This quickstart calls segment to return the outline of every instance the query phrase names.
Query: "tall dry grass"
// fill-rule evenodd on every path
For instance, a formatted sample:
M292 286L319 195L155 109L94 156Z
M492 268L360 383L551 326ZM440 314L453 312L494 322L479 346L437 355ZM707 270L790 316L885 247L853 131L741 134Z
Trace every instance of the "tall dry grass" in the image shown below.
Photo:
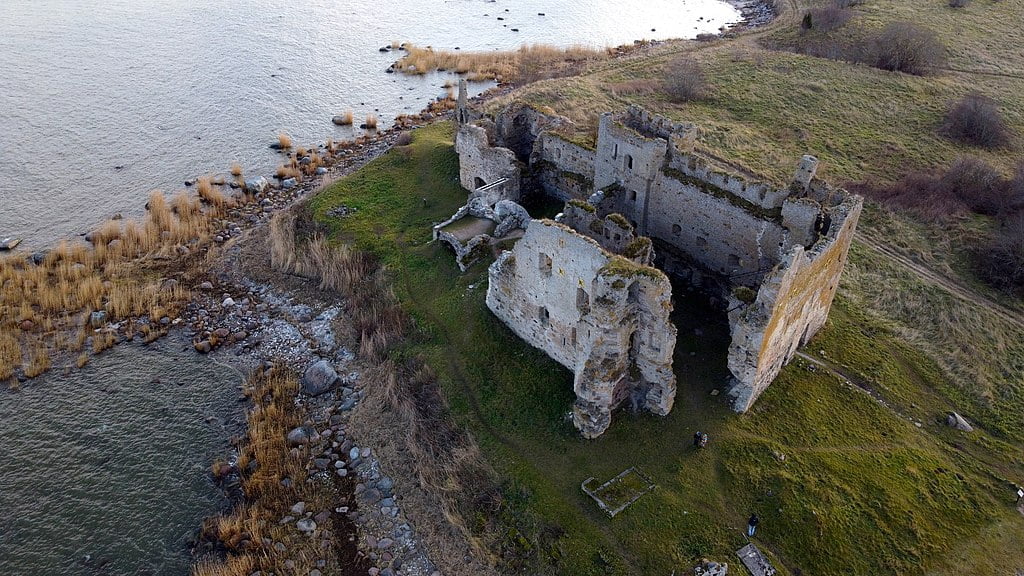
M206 559L193 566L194 576L221 576L264 572L305 574L315 566L315 559L326 558L328 565L319 569L324 573L339 573L338 554L332 549L321 549L321 541L336 543L337 539L310 538L300 533L291 524L281 524L280 520L296 501L305 501L308 510L333 510L336 476L330 475L316 482L307 482L308 475L305 466L309 456L305 447L293 449L286 442L287 433L304 422L302 410L293 400L299 386L296 376L281 369L257 372L246 383L246 395L252 399L253 407L247 418L248 430L240 449L237 467L244 500L227 514L210 518L204 523L202 536L204 540L217 543L228 554L222 559ZM334 530L332 520L318 523L318 531ZM274 542L285 543L286 552L279 552L272 546ZM285 563L289 558L297 565L287 569Z
M203 177L198 180L197 185L197 192L200 198L208 204L215 210L217 214L223 214L224 210L229 204L228 200L221 191L219 187L214 186L209 178Z
M580 45L563 48L540 44L524 46L514 51L470 52L435 50L429 47L421 48L406 44L406 54L394 64L395 69L406 74L423 74L439 70L447 70L462 74L472 74L470 80L495 80L501 82L526 82L535 80L546 75L557 76L560 70L573 68L585 63L610 58L611 52L607 49L596 49Z
M378 117L373 113L368 113L362 126L366 129L374 130L377 129L378 123Z
M87 320L94 311L105 312L109 323L121 323L125 337L135 336L135 319L160 311L168 316L178 314L190 297L190 293L179 285L171 289L161 289L162 275L173 270L176 274L198 274L208 261L179 259L179 253L189 253L208 244L214 220L228 204L225 200L218 209L216 195L208 196L211 208L205 210L199 198L180 192L169 204L164 194L156 190L150 196L145 217L140 220L111 220L100 225L87 236L89 243L62 240L38 263L19 253L0 258L0 318L9 319L10 324L0 324L0 381L11 378L19 369L29 378L45 373L63 352L79 353L91 336L94 354L107 349L120 338L112 332L94 333Z
M291 149L293 145L293 142L290 136L283 132L278 134L278 144L281 149Z
M337 292L345 297L347 310L352 318L355 332L359 339L359 352L361 357L376 362L384 358L389 350L404 334L406 318L387 280L385 271L372 256L364 252L352 250L348 245L332 245L322 234L316 233L307 238L296 239L296 214L292 211L278 212L271 220L269 240L270 244L271 266L278 271L318 280L320 289Z

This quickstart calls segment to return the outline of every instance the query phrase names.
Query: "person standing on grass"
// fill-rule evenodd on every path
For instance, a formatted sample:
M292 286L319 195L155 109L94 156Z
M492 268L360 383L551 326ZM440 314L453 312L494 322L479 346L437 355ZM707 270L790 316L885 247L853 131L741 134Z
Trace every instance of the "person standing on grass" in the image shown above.
M702 435L700 431L696 431L693 438L693 443L694 447L698 447L700 446L701 436Z
M748 537L753 537L755 533L757 527L759 523L759 519L756 513L752 513L752 514L748 521L747 531Z

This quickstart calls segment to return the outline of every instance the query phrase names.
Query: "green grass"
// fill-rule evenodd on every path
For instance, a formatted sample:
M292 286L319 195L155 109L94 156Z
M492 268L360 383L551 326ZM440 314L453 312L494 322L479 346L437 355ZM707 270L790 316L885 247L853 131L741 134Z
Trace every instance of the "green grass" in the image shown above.
M984 433L958 434L940 424L952 386L933 363L901 340L891 327L864 314L845 295L838 300L827 328L809 347L872 386L893 408L884 407L868 394L801 360L789 365L748 415L733 415L719 394L727 376L725 357L729 331L722 318L707 311L687 316L680 311L700 311L703 307L676 289L679 333L675 364L680 386L674 411L664 418L618 411L608 432L595 441L582 441L565 417L573 401L571 373L513 336L485 307L486 263L460 274L449 251L430 242L430 226L447 218L464 202L467 193L459 187L450 124L419 128L408 151L393 151L319 194L312 202L315 215L332 229L333 237L377 254L389 268L401 302L415 320L416 332L396 354L424 356L438 374L455 418L468 427L503 480L507 506L500 518L495 552L519 572L558 574L680 574L704 557L737 564L734 551L743 545L745 519L754 510L763 518L756 542L788 574L1005 574L1010 567L1024 567L1024 519L1012 509L1007 479L1024 477L1019 445ZM659 487L611 520L579 488L585 478L609 479L632 465L642 469ZM709 447L696 452L690 442L695 430L709 432ZM325 214L340 203L357 210L341 221ZM899 412L923 423L921 429Z

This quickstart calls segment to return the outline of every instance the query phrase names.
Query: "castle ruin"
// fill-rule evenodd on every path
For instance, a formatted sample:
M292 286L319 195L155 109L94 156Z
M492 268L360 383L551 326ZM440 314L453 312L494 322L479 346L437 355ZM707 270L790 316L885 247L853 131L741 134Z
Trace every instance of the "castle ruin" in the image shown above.
M597 437L609 426L613 409L626 404L664 416L671 410L676 392L672 361L677 331L672 323L671 276L713 297L727 312L731 337L728 358L734 410L745 412L801 347L824 325L839 282L863 200L816 178L817 159L809 155L802 158L789 187L778 187L737 173L694 151L698 128L652 115L639 108L601 115L595 150L562 136L567 120L524 106L512 106L493 119L474 113L460 99L456 148L460 158L460 181L471 193L466 207L448 221L435 227L435 237L453 246L463 269L495 245L504 249L489 270L488 307L519 336L574 372L573 422L585 438ZM567 202L556 220L532 220L518 204L529 194L539 194Z

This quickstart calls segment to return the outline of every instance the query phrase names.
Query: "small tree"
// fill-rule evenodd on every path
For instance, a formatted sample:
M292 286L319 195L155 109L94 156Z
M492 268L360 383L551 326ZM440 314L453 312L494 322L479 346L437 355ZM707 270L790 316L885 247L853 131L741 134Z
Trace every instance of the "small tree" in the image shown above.
M681 102L705 99L709 92L706 80L700 65L691 58L683 56L670 61L665 69L664 80L665 90L672 101Z
M1010 130L999 111L995 101L979 93L971 92L957 102L948 112L941 133L952 139L965 143L986 148L998 148L1008 145L1010 138Z
M918 75L923 75L946 64L946 49L934 31L908 22L896 22L888 25L876 36L873 45L873 65L878 68Z

